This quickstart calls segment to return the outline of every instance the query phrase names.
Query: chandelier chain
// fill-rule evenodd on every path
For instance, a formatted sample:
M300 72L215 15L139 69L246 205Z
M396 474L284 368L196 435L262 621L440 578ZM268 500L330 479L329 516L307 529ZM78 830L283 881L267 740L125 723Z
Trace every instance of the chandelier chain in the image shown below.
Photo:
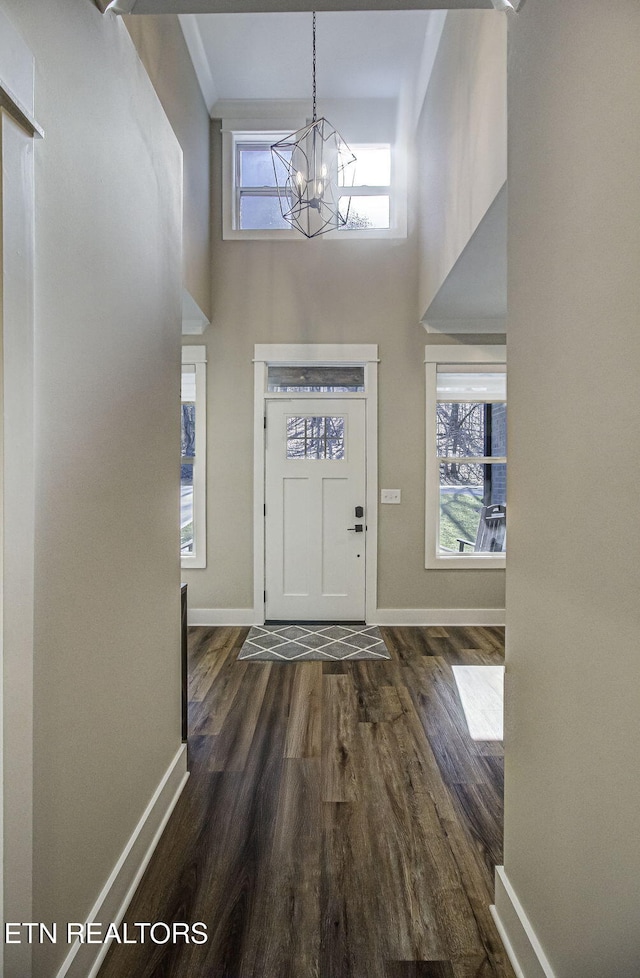
M313 91L313 100L312 121L315 122L317 118L316 103L316 13L314 10L313 15L313 26L312 30L313 36L313 48L312 71L312 75L313 83L312 87Z

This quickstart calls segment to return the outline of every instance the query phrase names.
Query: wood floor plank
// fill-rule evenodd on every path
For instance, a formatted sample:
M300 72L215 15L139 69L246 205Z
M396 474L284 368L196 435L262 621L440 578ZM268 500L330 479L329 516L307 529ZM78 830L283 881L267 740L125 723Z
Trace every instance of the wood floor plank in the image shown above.
M221 732L225 719L231 708L243 681L247 666L247 662L237 663L237 668L230 665L223 666L218 672L215 679L216 685L212 695L207 696L207 709L200 714L199 721L193 731L199 735L217 735Z
M227 664L227 652L223 649L211 649L211 654L207 657L201 657L193 664L190 670L188 686L189 701L199 703L203 701L211 689L214 682L221 671Z
M320 790L320 762L318 758L289 758L285 760L279 794L275 836L270 859L269 876L270 900L264 930L265 940L259 948L253 971L257 974L276 975L280 978L298 978L303 975L313 978L321 978L319 969L320 949L320 888L322 833ZM278 900L273 899L273 893L278 893ZM300 871L304 860L304 872Z
M401 757L410 758L412 751L412 734L409 728L410 715L405 713L397 722L388 725L380 724L377 730L377 763L387 785L389 805L394 810L386 823L394 829L393 848L397 850L405 875L405 886L411 885L411 904L404 909L410 921L411 953L397 956L422 960L448 959L470 954L479 946L479 935L459 869L450 847L444 822L424 779L418 776L414 764L401 765L396 762ZM395 786L391 781L390 768L395 770ZM423 756L429 748L423 742L422 750Z
M403 706L395 686L380 686L380 720L383 722L393 722L399 719L403 713Z
M350 675L324 675L323 680L323 701L325 716L322 726L322 778L323 782L322 801L327 802L353 802L357 796L356 777L353 756L356 749L355 732L357 721L357 698L354 683Z
M370 898L385 931L390 959L435 959L446 956L446 949L436 915L436 902L442 898L441 875L446 874L448 890L450 871L456 867L445 844L433 861L429 850L442 844L441 826L432 805L420 812L420 826L414 822L415 808L411 803L397 804L404 786L404 772L393 763L389 743L397 725L379 724L361 724L358 731L368 763L361 777L365 819L369 827L370 844L376 869L377 886ZM421 847L423 828L429 837L429 849ZM420 857L416 862L415 853L420 846ZM468 903L461 910L468 916Z
M389 963L387 967L387 978L456 978L450 961L395 961Z
M259 962L273 895L270 889L270 857L275 833L291 683L291 673L284 669L272 669L261 705L255 730L243 772L228 775L237 779L235 796L227 801L225 820L212 828L218 835L216 856L203 864L200 891L200 919L211 921L210 941L197 953L205 976L215 968L214 974L258 977L261 973ZM265 664L259 663L254 668L263 669Z
M515 978L491 918L494 864L501 858L503 767L500 744L487 750L471 741L458 701L451 664L501 663L502 630L473 628L382 628L392 659L373 662L297 663L236 661L247 628L191 628L189 646L191 685L189 754L191 775L126 914L125 921L205 921L209 937L207 944L112 944L98 978Z
M291 706L289 714L285 752L285 758L319 758L321 750L321 732L323 663L320 661L291 664L294 671Z
M470 907L477 926L483 952L478 966L488 970L486 975L511 976L512 970L497 934L488 908L493 901L493 874L468 825L461 822L449 788L438 774L439 766L430 744L424 736L424 729L413 709L413 702L409 690L400 688L398 692L405 708L405 719L408 738L398 744L398 757L411 783L425 786L435 805L469 901Z
M487 785L453 785L452 790L455 804L475 839L480 853L490 873L496 865L501 865L503 861L503 836L500 830L501 822L496 819L496 814L502 815L503 811L502 797Z
M265 663L237 664L248 665L250 676L241 675L246 681L248 694L238 698L237 689L224 714L224 723L210 752L209 771L243 771L245 767L254 738L264 699L271 675L272 662Z
M410 694L421 722L438 761L443 778L447 784L468 783L483 783L483 770L475 762L475 753L471 748L471 741L457 724L458 717L455 712L453 718L447 707L446 682L444 675L446 664L441 658L433 656L413 663L412 672L408 680L411 688Z
M409 661L416 656L426 656L438 653L438 640L447 638L448 632L443 628L393 627L388 626L381 629L382 634L388 647L401 662Z
M380 917L372 910L379 867L372 852L371 841L362 806L357 802L347 803L340 802L323 804L323 841L321 879L321 913L320 974L323 978L385 978L385 963L391 956L387 939L388 927L381 927Z
M420 668L428 673L429 679L424 685L425 689L429 690L449 717L452 727L448 727L449 732L456 731L451 744L471 755L482 755L493 754L503 756L502 742L476 742L470 738L467 718L462 703L454 673L448 659L438 656L421 663ZM470 765L481 782L484 777L484 766L482 762L471 761ZM473 664L479 665L477 658ZM463 764L467 764L466 759Z
M356 692L357 706L357 714L359 722L376 722L380 717L381 708L380 697L380 673L375 670L379 662L362 661L350 663L350 675Z

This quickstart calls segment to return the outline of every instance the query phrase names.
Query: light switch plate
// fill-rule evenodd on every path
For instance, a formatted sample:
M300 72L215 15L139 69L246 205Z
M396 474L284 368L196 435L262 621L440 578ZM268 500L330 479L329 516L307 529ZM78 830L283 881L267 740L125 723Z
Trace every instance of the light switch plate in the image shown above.
M401 500L401 489L381 489L381 504L400 504Z

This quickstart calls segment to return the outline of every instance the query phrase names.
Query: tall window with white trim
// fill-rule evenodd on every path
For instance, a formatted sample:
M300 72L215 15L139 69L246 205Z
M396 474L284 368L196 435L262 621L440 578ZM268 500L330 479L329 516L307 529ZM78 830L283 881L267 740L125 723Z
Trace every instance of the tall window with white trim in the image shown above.
M427 377L427 456L426 567L489 567L504 566L506 547L506 476L507 454L506 429L506 364L489 358L498 356L488 348L469 348L461 354L460 349L428 348Z
M181 453L180 542L181 563L183 568L204 568L206 564L206 348L202 346L184 346L182 351L181 416Z

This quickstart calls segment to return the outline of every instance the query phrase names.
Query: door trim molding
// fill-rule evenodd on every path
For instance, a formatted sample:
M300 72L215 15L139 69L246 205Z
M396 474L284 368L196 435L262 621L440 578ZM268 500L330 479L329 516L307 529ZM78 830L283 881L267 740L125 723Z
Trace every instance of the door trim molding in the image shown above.
M265 399L279 396L266 393L266 368L269 363L342 363L361 364L365 366L365 392L346 396L365 400L366 504L368 534L365 582L365 618L368 623L375 616L377 604L378 454L377 407L378 393L377 381L378 344L255 344L254 351L254 506L253 514L254 558L254 600L253 613L254 621L263 624L265 619L264 591L265 587L265 440L264 433Z

